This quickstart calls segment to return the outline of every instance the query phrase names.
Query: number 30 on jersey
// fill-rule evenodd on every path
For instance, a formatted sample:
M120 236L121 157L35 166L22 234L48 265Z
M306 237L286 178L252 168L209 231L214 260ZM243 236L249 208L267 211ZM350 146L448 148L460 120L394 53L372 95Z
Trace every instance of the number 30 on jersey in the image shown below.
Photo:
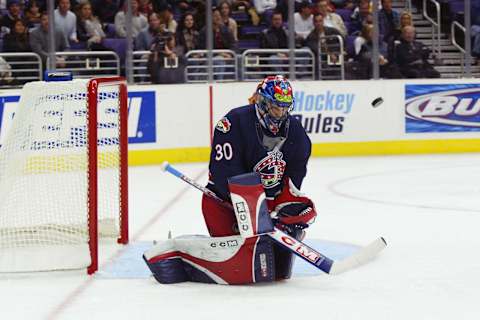
M228 143L220 144L216 144L214 148L215 148L216 152L215 160L218 161L222 160L223 159L227 160L231 160L233 156L233 152L231 144L227 142Z

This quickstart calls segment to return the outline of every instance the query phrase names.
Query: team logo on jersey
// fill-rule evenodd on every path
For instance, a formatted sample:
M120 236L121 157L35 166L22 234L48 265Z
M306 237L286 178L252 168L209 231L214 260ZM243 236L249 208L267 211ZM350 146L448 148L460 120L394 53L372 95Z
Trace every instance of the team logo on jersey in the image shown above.
M273 150L275 151L268 152L266 157L260 160L255 166L253 170L260 173L262 183L265 188L272 188L280 184L286 168L286 163L283 159L283 153L277 150Z
M227 117L223 117L222 119L218 121L216 125L216 129L224 133L227 133L229 130L230 132L231 124Z

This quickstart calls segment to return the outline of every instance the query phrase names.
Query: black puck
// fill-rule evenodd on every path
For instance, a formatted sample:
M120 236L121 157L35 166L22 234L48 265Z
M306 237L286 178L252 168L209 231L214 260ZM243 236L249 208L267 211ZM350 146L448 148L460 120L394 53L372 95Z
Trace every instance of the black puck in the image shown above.
M373 108L374 107L375 108L381 105L384 101L382 97L377 97L379 98L374 99L371 104Z

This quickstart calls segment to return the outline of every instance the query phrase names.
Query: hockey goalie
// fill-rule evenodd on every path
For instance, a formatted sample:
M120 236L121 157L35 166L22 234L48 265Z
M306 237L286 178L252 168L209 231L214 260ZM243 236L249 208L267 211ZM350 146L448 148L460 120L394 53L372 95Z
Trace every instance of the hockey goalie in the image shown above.
M259 84L248 105L233 109L216 124L210 157L208 189L214 197L204 195L202 202L202 211L210 236L182 236L159 243L144 253L144 259L158 282L163 283L174 283L186 281L226 284L243 284L290 279L294 257L292 253L273 241L266 234L278 228L298 240L303 240L306 228L315 220L316 212L312 201L298 191L306 174L306 166L311 153L311 142L299 121L289 114L293 108L293 94L291 84L281 76L272 76L265 79Z

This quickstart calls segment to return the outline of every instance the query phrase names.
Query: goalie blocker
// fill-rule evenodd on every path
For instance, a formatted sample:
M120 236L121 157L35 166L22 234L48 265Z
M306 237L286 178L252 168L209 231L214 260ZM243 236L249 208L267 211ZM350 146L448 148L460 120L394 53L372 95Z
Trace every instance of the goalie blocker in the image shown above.
M285 256L284 249L273 243L271 238L265 234L275 230L267 206L264 190L257 173L250 173L229 178L229 186L240 235L221 237L213 237L190 235L162 241L149 250L145 252L143 257L158 283L174 283L186 281L225 284L244 284L260 282L269 282L281 278L286 278L290 276L293 258L289 255Z

